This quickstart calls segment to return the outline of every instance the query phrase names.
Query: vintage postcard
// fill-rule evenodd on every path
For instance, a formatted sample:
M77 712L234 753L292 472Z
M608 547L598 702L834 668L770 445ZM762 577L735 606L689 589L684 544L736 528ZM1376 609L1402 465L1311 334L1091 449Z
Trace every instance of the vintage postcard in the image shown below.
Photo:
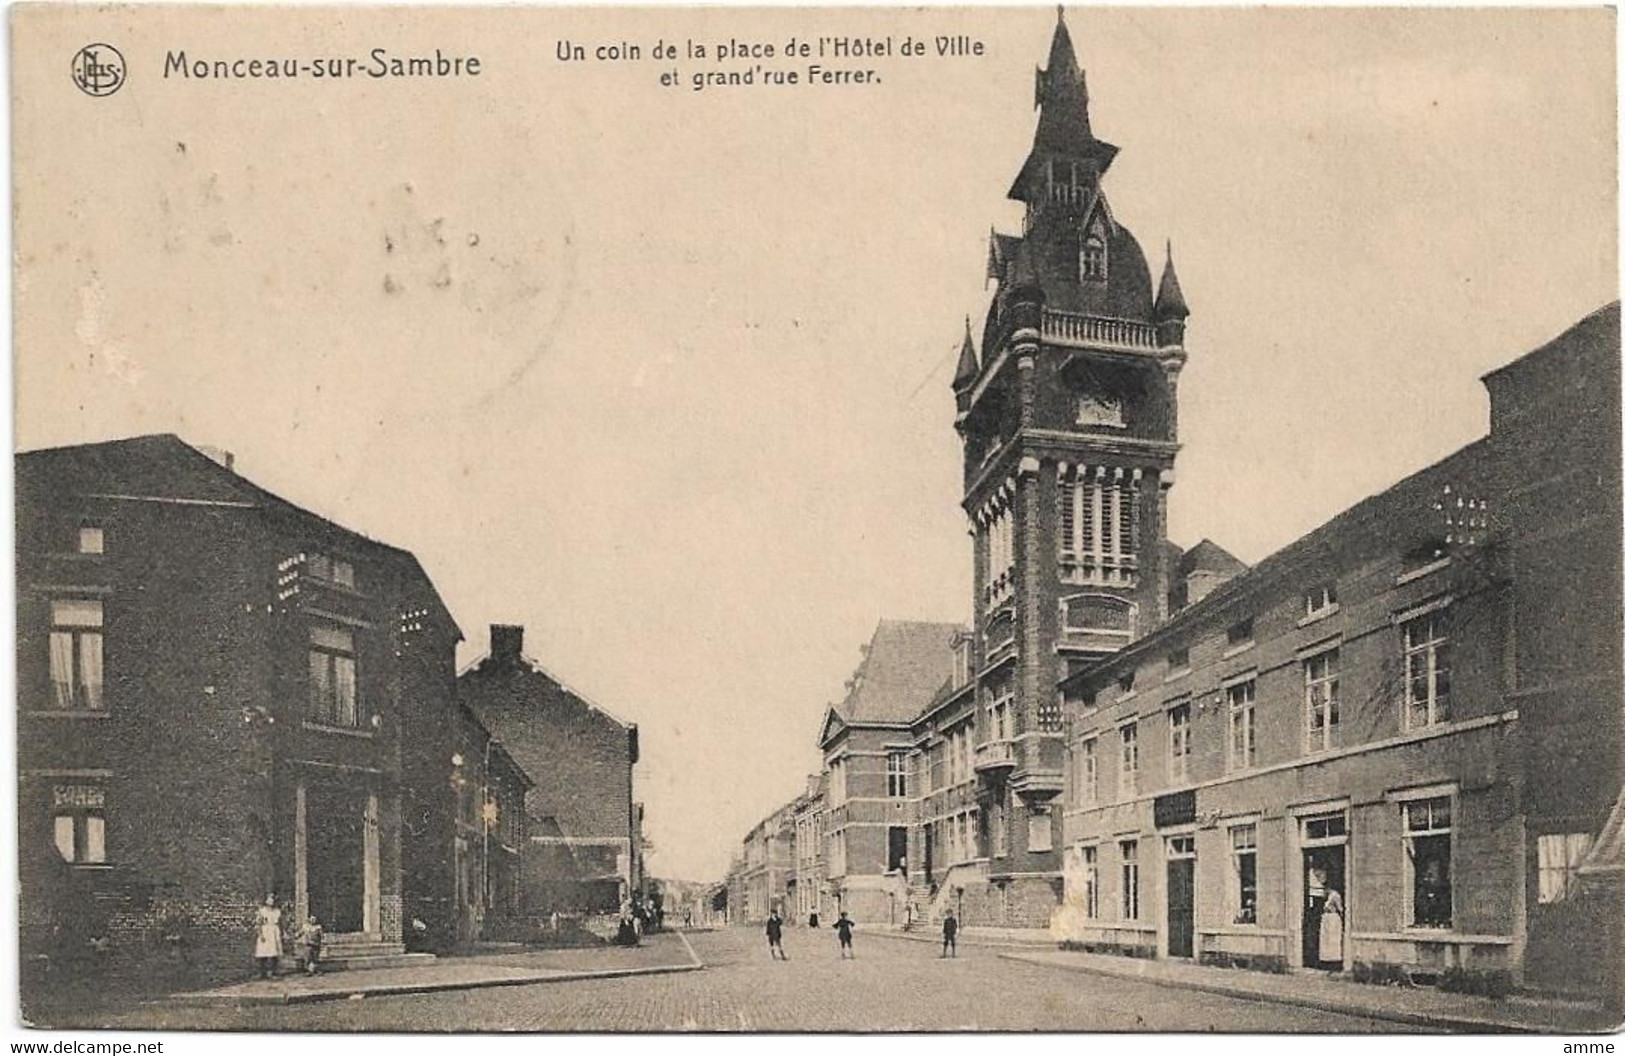
M1616 14L1611 8L1465 9L203 6L22 4L10 10L15 418L17 1024L20 1028L384 1032L1587 1032L1625 1021L1625 846Z

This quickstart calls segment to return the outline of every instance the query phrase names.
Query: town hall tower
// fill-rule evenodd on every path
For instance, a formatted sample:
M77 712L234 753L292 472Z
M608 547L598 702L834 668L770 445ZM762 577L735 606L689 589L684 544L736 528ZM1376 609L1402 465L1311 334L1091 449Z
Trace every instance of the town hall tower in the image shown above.
M1119 148L1096 137L1090 123L1086 81L1062 15L1055 28L1047 66L1037 74L1034 142L1007 195L1026 206L1020 234L991 234L987 275L997 286L982 329L980 356L968 322L953 386L964 456L963 502L974 541L973 631L970 642L977 706L974 764L982 843L1005 924L1043 924L1059 897L1060 796L1063 790L1064 748L1058 681L1092 660L1117 650L1165 618L1175 570L1169 567L1165 514L1177 445L1177 382L1184 360L1185 305L1169 254L1156 287L1139 242L1112 212L1101 183Z

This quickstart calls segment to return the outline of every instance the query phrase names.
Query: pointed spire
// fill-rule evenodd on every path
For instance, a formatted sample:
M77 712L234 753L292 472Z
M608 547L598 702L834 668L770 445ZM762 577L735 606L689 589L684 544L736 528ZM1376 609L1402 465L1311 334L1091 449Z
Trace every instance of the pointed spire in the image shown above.
M1086 77L1078 62L1063 10L1059 9L1046 67L1036 71L1035 105L1040 111L1032 152L1010 191L1010 198L1032 202L1036 194L1047 193L1048 159L1053 157L1088 163L1096 175L1104 173L1117 152L1116 146L1095 138L1090 125Z
M980 369L972 334L970 316L965 317L965 330L957 367L953 382L953 390L959 391L973 384L980 373Z
M1166 245L1166 260L1154 305L1154 317L1159 320L1185 320L1190 313L1182 293L1173 262L1171 248L1171 239Z

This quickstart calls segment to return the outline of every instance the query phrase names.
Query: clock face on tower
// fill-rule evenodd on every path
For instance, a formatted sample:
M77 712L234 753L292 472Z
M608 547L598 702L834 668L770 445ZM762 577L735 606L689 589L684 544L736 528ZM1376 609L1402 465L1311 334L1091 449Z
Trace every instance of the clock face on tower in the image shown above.
M1079 426L1103 426L1120 428L1124 426L1122 399L1115 395L1096 393L1085 393L1078 395L1076 403L1077 410L1076 421Z

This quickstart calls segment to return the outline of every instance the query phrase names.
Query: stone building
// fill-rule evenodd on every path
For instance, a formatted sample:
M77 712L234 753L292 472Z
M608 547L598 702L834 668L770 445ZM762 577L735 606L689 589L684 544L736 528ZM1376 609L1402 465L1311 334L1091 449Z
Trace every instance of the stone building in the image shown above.
M407 906L443 905L451 847L450 756L456 718L454 649L461 634L417 559L280 499L173 435L158 435L23 453L16 457L19 843L23 947L33 964L92 959L137 971L147 980L247 969L254 908L271 893L294 919L313 912L325 924L335 955L400 952ZM431 936L444 939L449 919L429 913Z
M522 879L524 912L541 919L556 911L568 914L617 912L624 900L642 892L641 806L634 799L634 768L639 758L637 725L623 722L561 682L523 652L523 627L493 624L490 633L490 651L457 676L457 694L534 783L525 802L530 816L523 854Z
M1490 434L1352 508L1199 600L1124 649L1064 681L1070 752L1066 821L1066 910L1057 922L1061 934L1092 947L1261 967L1330 968L1441 979L1448 973L1497 973L1538 988L1601 989L1618 943L1615 912L1576 881L1621 786L1620 321L1616 304L1483 380L1490 392Z

